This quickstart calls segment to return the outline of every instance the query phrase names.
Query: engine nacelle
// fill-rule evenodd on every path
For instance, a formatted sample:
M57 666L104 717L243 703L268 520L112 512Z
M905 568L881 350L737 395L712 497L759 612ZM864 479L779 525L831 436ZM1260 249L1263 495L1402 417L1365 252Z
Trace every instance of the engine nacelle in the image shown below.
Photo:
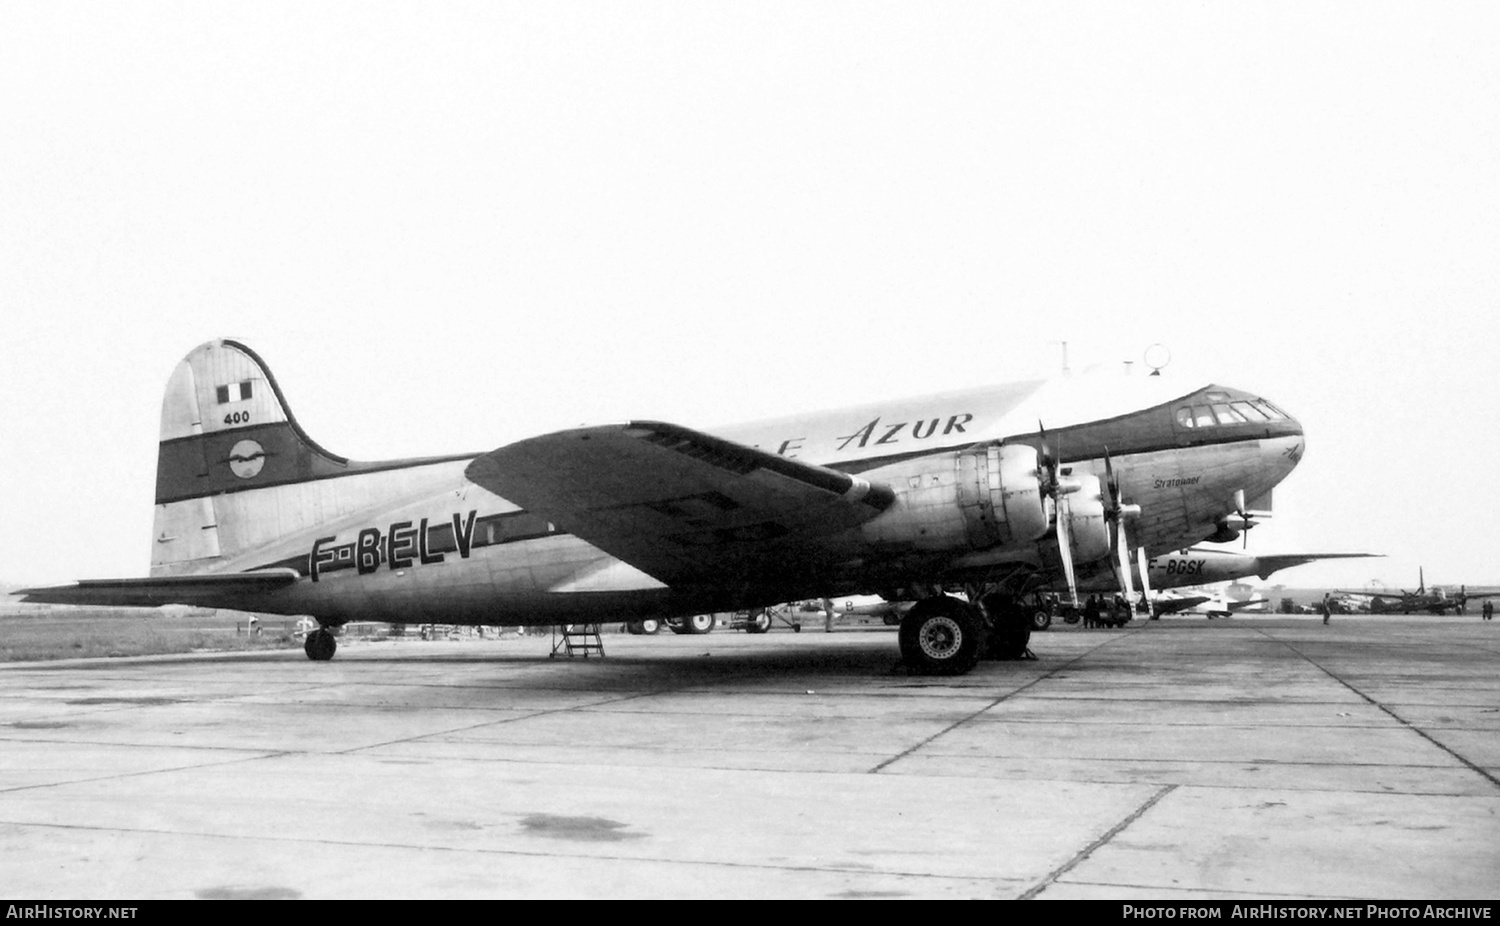
M1111 535L1106 521L1103 495L1099 478L1091 473L1067 477L1067 481L1078 486L1078 490L1067 493L1057 505L1066 513L1072 558L1075 563L1090 563L1109 557L1112 550ZM1053 557L1057 555L1055 539L1050 545Z
M869 481L892 486L897 499L885 512L862 527L865 540L878 546L916 551L983 550L1008 544L1027 545L1044 538L1051 526L1048 505L1041 491L1037 451L1030 446L992 444L891 465L863 474Z

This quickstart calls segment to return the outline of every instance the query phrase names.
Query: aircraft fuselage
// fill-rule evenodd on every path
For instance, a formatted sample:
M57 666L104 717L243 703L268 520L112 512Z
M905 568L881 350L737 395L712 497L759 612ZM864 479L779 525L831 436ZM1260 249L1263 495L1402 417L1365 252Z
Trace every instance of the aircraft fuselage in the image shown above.
M1104 477L1107 452L1126 499L1143 510L1132 526L1133 540L1150 548L1177 549L1203 539L1231 509L1235 491L1252 498L1267 492L1296 465L1304 449L1301 427L1291 418L1217 427L1182 428L1179 411L1214 398L1248 396L1216 385L1173 398L1155 382L1154 389L1079 396L1079 384L1021 384L722 429L726 439L852 474L894 488L897 505L864 525L816 538L777 570L671 587L466 478L469 454L282 486L284 520L301 521L279 539L219 565L222 572L283 566L300 574L296 584L222 606L281 613L307 613L331 623L353 620L503 624L544 624L731 610L811 597L843 597L914 585L949 587L1015 569L1055 575L1060 559L1055 533L1035 543L987 535L973 517L959 517L948 509L964 500L966 479L979 472L977 494L984 493L982 448L993 445L1053 448L1066 475ZM322 520L309 514L341 505L354 512ZM1118 413L1089 418L1086 408L1101 405Z

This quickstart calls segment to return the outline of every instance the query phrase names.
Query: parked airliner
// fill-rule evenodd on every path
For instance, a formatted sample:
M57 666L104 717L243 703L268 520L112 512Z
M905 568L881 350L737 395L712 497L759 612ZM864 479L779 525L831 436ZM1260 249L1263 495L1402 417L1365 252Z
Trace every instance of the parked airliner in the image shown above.
M981 657L1018 658L1028 653L1031 620L1020 596L1051 581L1064 582L1076 602L1076 573L1111 569L1129 585L1132 555L1232 537L1259 516L1257 503L1301 461L1304 429L1293 417L1254 391L1154 376L1025 381L765 421L708 432L652 420L568 429L479 452L377 462L355 462L326 450L302 430L264 361L243 342L216 339L191 351L172 373L163 398L150 575L24 590L28 602L153 606L173 603L312 616L320 626L305 641L310 659L331 659L336 645L331 629L353 620L419 623L534 625L625 620L748 609L793 600L871 594L920 599L901 618L900 650L913 672L966 673Z

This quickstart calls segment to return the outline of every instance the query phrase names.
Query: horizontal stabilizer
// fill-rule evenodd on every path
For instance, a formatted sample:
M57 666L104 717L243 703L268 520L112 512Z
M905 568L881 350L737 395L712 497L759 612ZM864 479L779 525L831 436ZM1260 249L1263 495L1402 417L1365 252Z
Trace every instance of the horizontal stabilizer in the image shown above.
M1181 597L1160 597L1153 600L1151 604L1154 614L1172 614L1187 610L1213 600L1208 596L1185 596Z
M15 592L23 602L76 605L147 607L174 604L226 607L225 599L238 594L251 595L290 585L297 581L299 573L289 568L276 568L243 573L116 579L84 580L69 585L23 589Z

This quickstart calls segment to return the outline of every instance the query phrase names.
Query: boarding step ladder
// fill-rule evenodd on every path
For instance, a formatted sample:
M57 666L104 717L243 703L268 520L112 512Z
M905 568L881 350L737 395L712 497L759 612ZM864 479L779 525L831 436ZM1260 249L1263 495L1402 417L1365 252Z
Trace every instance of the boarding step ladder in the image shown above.
M554 625L552 629L553 644L550 655L553 659L563 654L570 658L581 656L585 658L596 655L602 658L604 654L599 622L588 624L574 624Z

